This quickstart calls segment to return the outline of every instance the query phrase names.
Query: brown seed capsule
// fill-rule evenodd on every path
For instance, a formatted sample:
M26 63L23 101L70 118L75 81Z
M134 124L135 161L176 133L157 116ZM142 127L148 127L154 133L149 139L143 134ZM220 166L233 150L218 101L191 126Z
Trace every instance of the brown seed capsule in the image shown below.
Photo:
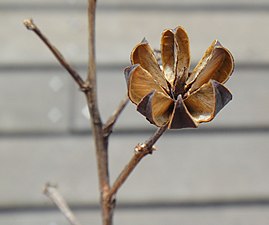
M131 63L133 64L125 69L125 75L127 83L128 95L131 101L137 105L137 110L146 117L149 122L157 126L163 126L167 124L170 129L178 129L188 127L197 127L199 123L211 121L216 115L232 98L231 92L222 85L230 78L234 68L234 62L231 53L216 40L211 45L206 51L202 58L191 74L189 71L190 61L189 39L185 30L181 26L174 29L166 30L162 33L161 42L161 59L162 65L159 64L154 54L154 52L145 39L142 42L135 46L131 53Z

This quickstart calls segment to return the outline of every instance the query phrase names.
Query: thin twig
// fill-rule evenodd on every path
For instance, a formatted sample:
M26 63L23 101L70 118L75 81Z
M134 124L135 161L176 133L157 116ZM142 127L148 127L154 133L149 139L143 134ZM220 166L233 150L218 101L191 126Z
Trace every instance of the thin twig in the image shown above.
M162 127L161 127L154 133L152 137L151 137L142 144L138 144L135 148L134 154L127 165L124 168L112 186L109 194L110 198L113 198L116 194L119 189L129 176L131 173L136 167L143 157L144 158L147 154L152 154L153 150L155 150L154 146L153 146L166 130L167 130L168 126L167 125Z
M167 129L168 128L168 124L165 125L165 126L158 128L156 132L148 139L143 143L145 144L141 144L145 146L143 148L147 149L151 149L153 146L163 134Z
M50 42L40 30L37 26L33 21L32 19L27 19L23 21L24 24L27 29L33 31L47 46L51 51L53 54L57 59L61 65L65 68L75 81L78 85L80 88L80 89L84 91L85 88L83 79L81 77L71 66L65 59L63 56L55 46L50 43Z
M44 194L57 206L70 223L72 225L81 225L81 224L75 216L67 204L63 197L55 186L48 184L47 183L44 189Z
M120 103L117 108L112 115L103 126L104 136L108 137L111 133L116 122L121 113L124 109L128 103L129 101L129 99L127 95Z

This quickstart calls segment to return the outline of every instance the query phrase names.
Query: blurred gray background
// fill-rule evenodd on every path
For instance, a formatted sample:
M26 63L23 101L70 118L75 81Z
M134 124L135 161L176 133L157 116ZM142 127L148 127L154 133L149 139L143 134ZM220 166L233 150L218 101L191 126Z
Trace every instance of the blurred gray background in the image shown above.
M172 224L193 225L234 224L251 225L255 224L264 225L269 223L269 135L269 44L269 1L265 0L202 0L147 0L99 0L97 12L97 49L98 91L101 110L104 122L127 92L122 68L129 65L129 54L133 47L145 36L153 48L159 48L160 35L163 30L181 25L188 31L191 43L192 69L213 40L217 39L234 54L236 67L233 75L226 85L234 95L233 101L225 107L211 123L201 125L198 129L167 132L157 144L158 150L151 156L146 157L127 181L118 194L118 208L115 215L115 225L153 224L157 225ZM98 208L98 198L95 156L89 126L87 110L83 96L69 76L58 64L50 52L33 33L26 30L22 24L23 19L32 17L41 29L58 48L73 66L85 77L86 72L87 50L86 0L0 0L0 7L0 177L0 225L61 225L68 224L65 219L42 193L43 186L47 182L58 184L59 188L83 224L101 224ZM112 182L131 156L135 145L149 137L155 129L135 109L135 105L129 104L119 121L110 142L110 158L111 178Z

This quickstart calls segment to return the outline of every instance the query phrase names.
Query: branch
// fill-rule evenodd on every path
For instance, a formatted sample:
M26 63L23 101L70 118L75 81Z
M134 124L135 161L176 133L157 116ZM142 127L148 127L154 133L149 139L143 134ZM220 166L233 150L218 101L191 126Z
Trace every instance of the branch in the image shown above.
M96 71L95 52L95 26L96 4L96 0L88 0L88 29L89 33L88 42L89 53L88 64L88 74L86 82L87 90L85 93L86 95L89 111L91 118L93 134L95 143L97 163L98 174L99 182L99 190L101 195L102 217L103 221L103 225L112 225L113 206L110 200L107 196L109 192L110 187L109 182L108 157L108 146L105 139L103 131L103 125L99 111L97 99Z
M166 125L162 127L161 127L154 133L152 137L151 137L142 144L139 144L135 147L133 156L129 162L122 171L114 183L110 190L109 197L112 198L114 197L119 189L129 176L134 169L135 169L138 164L146 155L151 154L152 154L153 150L155 150L155 147L153 146L166 130L167 130L168 126Z
M96 4L96 0L88 0L88 19L89 41L88 45L89 49L88 74L86 84L89 87L86 93L87 101L90 115L91 115L93 133L95 139L97 160L98 166L99 178L100 188L101 194L105 190L109 189L108 161L107 150L103 135L103 126L100 115L97 100L97 96L96 73L95 50L95 18Z
M80 223L71 210L64 199L62 195L61 195L56 187L49 184L46 184L45 188L44 189L44 194L57 206L70 223L72 225L81 225Z
M112 115L103 126L104 136L107 137L111 134L114 126L117 120L121 113L124 109L128 103L129 101L129 99L127 95L120 103L117 108Z
M27 19L23 21L24 24L27 29L33 31L46 45L57 59L61 65L65 68L72 77L74 80L78 85L83 92L85 88L85 85L83 80L81 77L71 66L65 59L63 56L56 47L51 44L50 42L44 35L33 21L32 19Z

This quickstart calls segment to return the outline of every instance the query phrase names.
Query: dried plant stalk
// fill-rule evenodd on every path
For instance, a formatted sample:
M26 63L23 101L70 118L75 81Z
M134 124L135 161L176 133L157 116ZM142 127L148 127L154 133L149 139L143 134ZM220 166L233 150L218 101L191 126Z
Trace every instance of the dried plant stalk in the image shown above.
M153 150L156 150L154 146L153 146L166 130L167 130L168 126L162 126L154 133L155 134L143 143L142 144L138 144L135 148L133 157L131 158L129 162L124 168L112 186L109 194L111 197L115 196L117 192L119 189L139 163L146 155L151 154L152 154Z
M45 44L51 51L58 61L68 72L72 77L74 80L83 91L84 87L84 82L80 75L77 72L65 59L63 56L55 46L51 44L51 43L45 35L44 35L33 21L32 19L25 19L23 22L26 28L34 32Z
M67 203L64 199L63 197L58 190L57 187L49 184L46 184L45 188L44 189L44 194L60 209L63 214L67 219L70 223L72 225L81 225L81 224L69 207Z
M229 77L233 69L233 58L229 51L220 45L219 42L214 42L206 53L210 55L210 60L206 61L207 55L204 56L192 74L188 71L190 63L189 50L189 43L187 34L183 28L179 27L173 30L167 30L163 32L162 39L161 58L155 57L154 52L145 39L135 47L131 54L131 61L132 65L125 70L128 92L128 97L125 97L120 103L118 107L106 123L103 123L100 114L97 99L96 71L95 50L95 24L96 0L88 0L88 29L89 33L88 46L89 52L88 59L88 70L87 79L84 81L74 68L68 63L56 47L51 44L51 43L34 23L32 19L28 19L23 22L26 28L32 31L43 41L60 63L67 71L85 95L91 119L91 125L94 138L96 154L99 184L100 202L102 210L102 219L103 225L112 225L116 194L127 179L142 159L147 155L152 153L155 149L154 145L167 129L189 127L196 127L201 122L206 122L212 119L224 105L228 103L231 99L230 92L225 88L222 85ZM141 113L152 123L159 127L157 131L147 140L143 144L138 144L135 148L134 154L111 186L109 178L108 145L109 137L119 116L129 101L129 97L131 101L137 105L137 109ZM72 225L81 225L56 188L49 185L45 189L45 193L58 207ZM204 121L200 119L201 115L196 115L192 105L199 109L204 119L204 114L211 112L210 116ZM208 96L211 96L211 102L205 106L202 104ZM221 81L215 78L222 74ZM161 61L163 65L163 72L159 64Z
M115 206L115 196L117 192L143 157L151 153L153 149L153 144L156 142L167 127L160 128L150 139L135 147L136 150L134 155L120 174L118 178L114 183L111 189L109 182L108 157L108 138L111 133L116 122L122 111L123 111L129 100L127 96L121 101L118 107L105 124L102 123L97 102L96 77L95 48L95 18L96 0L89 0L88 16L89 24L89 49L88 76L86 81L84 81L77 71L71 66L60 52L41 31L31 18L23 21L26 28L32 31L42 40L59 62L67 71L71 76L75 82L84 93L86 97L91 118L91 122L94 136L98 169L100 198L100 202L102 209L102 213L103 225L112 225L113 214L113 210ZM46 186L44 193L55 203L72 225L80 225L80 224L68 206L66 202L55 187L50 186Z

